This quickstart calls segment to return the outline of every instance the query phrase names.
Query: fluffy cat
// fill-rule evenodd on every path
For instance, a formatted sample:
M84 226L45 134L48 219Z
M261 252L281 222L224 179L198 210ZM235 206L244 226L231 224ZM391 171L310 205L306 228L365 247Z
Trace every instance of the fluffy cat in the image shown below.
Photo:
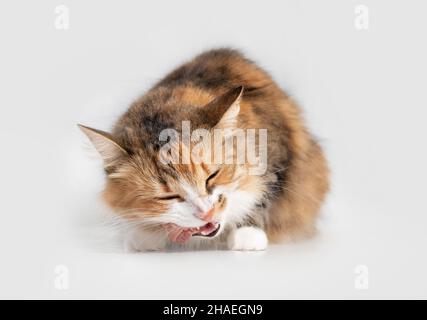
M103 158L106 175L106 185L103 195L104 200L129 226L125 234L125 248L134 251L161 250L171 247L198 248L227 248L233 250L265 250L269 243L309 236L315 231L316 218L329 187L328 168L320 146L307 131L298 107L278 86L267 73L237 51L229 49L218 49L205 52L170 73L143 96L131 105L127 112L119 119L110 133L79 125ZM233 135L234 131L252 129L257 133L251 141L257 150L261 151L261 129L268 134L265 143L266 161L259 160L259 170L250 171L254 163L230 161L242 154ZM182 161L185 151L195 147L199 141L192 135L186 139L183 124L191 124L190 135L200 128L209 133L219 129L222 147L231 140L232 155L221 156L221 161L213 161L207 142L212 142L211 136L198 146L199 162L191 151L187 153L187 161ZM167 156L178 155L178 161L163 161L160 156L168 144ZM159 139L166 132L174 132L182 136L179 140Z

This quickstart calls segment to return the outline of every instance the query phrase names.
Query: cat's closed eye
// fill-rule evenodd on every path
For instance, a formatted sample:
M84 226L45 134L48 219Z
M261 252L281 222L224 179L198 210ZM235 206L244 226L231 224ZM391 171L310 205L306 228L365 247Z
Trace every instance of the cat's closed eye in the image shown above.
M209 186L209 182L213 179L219 174L220 170L219 168L218 170L217 170L209 176L206 180L206 188L207 190Z
M157 197L157 200L169 201L172 200L180 200L182 199L181 196L176 194L177 195L169 195L165 196Z

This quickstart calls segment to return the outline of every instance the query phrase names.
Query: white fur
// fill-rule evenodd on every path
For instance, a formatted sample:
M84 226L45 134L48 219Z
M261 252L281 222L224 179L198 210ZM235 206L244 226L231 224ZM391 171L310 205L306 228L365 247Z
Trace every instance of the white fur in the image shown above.
M223 222L232 224L241 222L245 217L247 215L248 215L255 205L258 199L251 193L243 191L236 190L234 191L224 193L226 194L228 202L227 206L223 213Z
M210 210L218 200L218 194L214 194L206 196L201 196L191 187L185 183L180 183L186 193L186 197L184 202L174 202L170 207L168 211L162 215L162 220L168 219L167 223L173 223L183 227L198 227L202 226L207 223L198 217L199 215Z
M173 223L180 226L185 227L200 227L207 223L206 222L198 218L197 215L198 210L192 203L187 201L181 202L174 202L170 207L168 211L160 216L159 219L166 223Z
M219 187L208 197L197 197L201 201L207 206L216 202L222 192L227 198L227 206L218 218L223 230L225 225L233 225L243 221L253 208L257 200L255 196L248 192L236 190L225 190ZM206 222L198 218L197 215L201 208L200 202L187 198L185 202L174 201L167 212L152 219L158 223L172 223L184 227L198 227L203 226ZM145 229L136 227L125 232L124 237L124 248L126 252L152 251L163 250L170 244L166 232L152 233ZM228 245L230 249L237 250L264 250L267 246L267 239L265 234L261 229L246 227L239 229L232 233L228 239ZM199 237L193 237L186 246L193 248L205 247L208 248L217 248L219 244L217 240L211 238L207 239ZM187 186L187 194L195 196L194 190L191 194Z
M139 228L134 228L131 230L127 230L124 235L123 244L124 251L129 253L149 251L156 251L163 250L166 246L167 243L166 238L163 234L154 234L146 231Z
M266 235L264 231L258 228L252 227L242 227L233 231L229 236L227 241L229 249L233 250L242 251L261 251L266 249L268 244L268 240Z

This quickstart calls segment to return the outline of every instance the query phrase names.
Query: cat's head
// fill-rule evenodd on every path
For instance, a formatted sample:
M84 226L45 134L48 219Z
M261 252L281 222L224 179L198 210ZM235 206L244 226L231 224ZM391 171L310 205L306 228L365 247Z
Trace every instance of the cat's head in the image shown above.
M227 145L227 139L234 139L229 136L238 125L238 120L243 87L237 87L203 105L181 115L175 105L176 114L168 113L168 108L150 105L144 110L137 108L128 112L119 122L112 134L80 125L80 127L103 158L107 181L103 199L122 217L140 224L147 228L169 232L172 239L177 242L185 242L193 235L213 237L219 234L228 223L239 223L261 197L264 191L260 177L248 174L248 164L236 161L236 142ZM231 146L233 150L232 160L227 160L225 145ZM192 125L189 137L182 125L183 120ZM220 140L222 153L217 159L214 154ZM171 133L177 134L178 139L171 139ZM135 115L135 110L139 110L139 114ZM153 100L154 105L160 102ZM203 136L206 132L210 136Z

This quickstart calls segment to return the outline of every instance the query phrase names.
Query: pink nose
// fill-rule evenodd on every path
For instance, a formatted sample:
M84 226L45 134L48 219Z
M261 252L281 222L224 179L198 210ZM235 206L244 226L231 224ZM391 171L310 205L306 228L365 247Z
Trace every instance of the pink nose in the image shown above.
M199 215L198 213L199 218L205 221L209 222L211 221L213 216L215 212L214 208L210 209L209 211L200 213Z

